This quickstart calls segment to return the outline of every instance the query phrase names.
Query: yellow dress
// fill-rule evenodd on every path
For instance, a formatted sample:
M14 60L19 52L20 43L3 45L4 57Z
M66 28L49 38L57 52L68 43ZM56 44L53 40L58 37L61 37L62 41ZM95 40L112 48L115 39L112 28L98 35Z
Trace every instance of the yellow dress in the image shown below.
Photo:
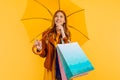
M44 80L56 80L56 64L55 66L56 60L56 53L55 56L53 60L52 69L53 70L47 70L45 67L44 74Z

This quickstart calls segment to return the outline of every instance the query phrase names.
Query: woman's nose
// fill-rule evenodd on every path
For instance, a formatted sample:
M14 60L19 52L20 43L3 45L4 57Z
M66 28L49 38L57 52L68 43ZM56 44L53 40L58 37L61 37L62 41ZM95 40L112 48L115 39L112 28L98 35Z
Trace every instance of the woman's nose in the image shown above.
M60 17L57 18L60 19Z
M57 18L57 22L58 21L61 19Z

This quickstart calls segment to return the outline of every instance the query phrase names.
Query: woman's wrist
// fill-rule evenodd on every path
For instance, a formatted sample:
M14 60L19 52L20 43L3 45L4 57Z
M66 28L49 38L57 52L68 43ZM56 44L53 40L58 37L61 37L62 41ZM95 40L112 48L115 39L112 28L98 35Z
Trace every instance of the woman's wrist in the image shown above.
M62 38L66 37L64 30L62 30L61 33L62 34Z

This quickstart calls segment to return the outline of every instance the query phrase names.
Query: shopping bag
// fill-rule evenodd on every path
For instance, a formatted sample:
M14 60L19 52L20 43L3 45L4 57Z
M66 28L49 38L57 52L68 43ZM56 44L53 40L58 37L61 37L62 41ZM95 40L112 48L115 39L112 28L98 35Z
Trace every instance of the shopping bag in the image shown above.
M58 44L56 48L57 50L58 55L60 60L66 76L68 80L69 80L75 77L88 73L90 71L94 70L94 68L90 61L85 54L78 43L76 42L72 42L74 43L62 44Z
M60 71L62 80L67 80L67 78L65 72L63 68L62 63L59 56L58 55L57 53L58 59L58 60Z

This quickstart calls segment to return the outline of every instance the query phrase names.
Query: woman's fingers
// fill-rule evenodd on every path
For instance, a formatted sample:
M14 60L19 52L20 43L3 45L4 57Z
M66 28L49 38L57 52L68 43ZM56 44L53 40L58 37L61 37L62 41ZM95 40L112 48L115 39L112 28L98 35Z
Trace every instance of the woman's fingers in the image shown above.
M38 44L41 48L42 46L42 41L38 41Z
M36 46L38 50L41 50L42 48L42 46Z
M38 45L38 40L35 40L34 45L38 46L36 45Z
M42 41L38 41L37 49L40 50L42 49Z
M42 47L42 41L38 40L35 40L34 45L37 46Z

